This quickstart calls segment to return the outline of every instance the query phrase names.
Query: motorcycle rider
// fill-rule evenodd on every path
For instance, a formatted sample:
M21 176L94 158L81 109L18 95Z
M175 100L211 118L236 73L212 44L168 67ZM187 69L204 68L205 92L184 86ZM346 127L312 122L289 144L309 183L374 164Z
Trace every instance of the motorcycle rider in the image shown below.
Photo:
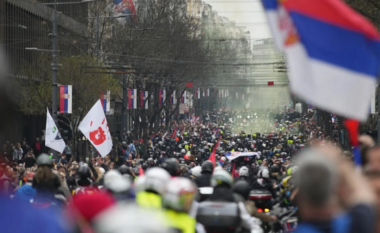
M144 176L139 177L136 182L136 203L141 207L158 209L162 207L162 201L161 196L164 191L165 186L170 179L170 176L167 171L161 168L155 167L157 168L152 168L148 170Z
M214 168L214 167L213 163L209 160L208 160L204 162L201 167L202 168L201 175L195 179L195 183L197 184L198 188L205 187L211 187L211 179Z
M274 216L267 215L261 212L258 212L258 210L256 207L254 202L250 200L249 199L250 189L251 191L250 186L248 182L244 180L239 180L234 184L233 189L234 194L238 194L236 195L235 196L235 200L236 199L243 202L249 214L254 217L258 218L262 221L265 222L276 221L276 217Z
M165 191L162 196L162 203L165 210L165 215L168 221L167 220L168 227L180 232L185 233L198 233L205 232L203 226L199 224L197 224L195 219L189 215L197 190L193 183L188 179L179 177L171 179L167 184Z

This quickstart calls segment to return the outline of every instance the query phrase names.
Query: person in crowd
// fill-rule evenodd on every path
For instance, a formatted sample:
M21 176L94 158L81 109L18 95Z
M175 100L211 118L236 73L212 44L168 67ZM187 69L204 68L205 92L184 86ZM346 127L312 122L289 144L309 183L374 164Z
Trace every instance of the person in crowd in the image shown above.
M20 200L25 201L29 203L32 199L33 200L36 194L36 189L32 187L33 178L35 173L31 171L27 170L24 175L25 180L26 178L26 183L24 184L16 190L14 197L15 200Z
M332 146L326 146L323 148L311 149L303 152L299 155L298 168L296 176L296 186L298 187L296 197L296 203L299 209L299 214L301 221L297 228L297 232L363 232L373 232L375 228L375 220L376 212L374 208L376 202L376 198L365 178L361 174L354 171L354 167L347 160L343 159L340 151ZM341 214L342 209L346 210L346 214Z
M33 145L33 151L34 155L39 156L41 154L42 150L42 146L39 138L37 136L36 140Z
M24 167L27 169L29 169L33 167L34 165L35 167L36 162L35 158L34 158L32 153L30 153L30 150L26 155L26 156L23 161L24 163Z
M16 145L13 152L13 161L17 162L18 163L22 162L23 156L23 151L21 147L21 144L20 143L16 143Z

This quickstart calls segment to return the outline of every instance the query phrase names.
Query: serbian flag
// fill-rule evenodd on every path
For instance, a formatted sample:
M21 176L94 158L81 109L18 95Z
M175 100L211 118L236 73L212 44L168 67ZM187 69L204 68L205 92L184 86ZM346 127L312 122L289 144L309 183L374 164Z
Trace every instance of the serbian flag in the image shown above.
M148 91L140 91L140 108L143 109L148 109Z
M137 89L129 89L128 92L128 109L137 109Z
M181 103L183 104L187 103L186 100L186 91L184 91L181 98Z
M194 97L196 99L200 99L201 95L200 90L200 88L195 88L195 92Z
M109 113L110 111L110 91L105 91L107 92L101 92L100 97L101 102L103 109L104 112Z
M72 85L61 85L60 88L60 113L66 113L71 114L72 112Z
M342 1L336 0L288 0L284 1L270 0L262 0L271 29L277 45L286 55L289 66L289 72L290 86L293 93L321 108L352 119L363 121L367 119L370 102L376 86L380 63L380 37L375 27L362 16L353 10Z
M206 97L205 89L202 89L202 97Z
M134 5L133 0L113 0L114 5L113 6L113 12L115 16L121 16L123 15L127 17L127 18L131 18L132 17L136 24L137 20L136 15L136 10Z
M210 91L209 87L206 91L206 97L209 97L210 95Z
M171 95L170 101L171 105L176 105L177 103L176 95L176 91L173 91L173 93Z
M229 90L227 90L229 89L225 90L225 97L228 97L229 95Z
M162 89L160 89L159 92L159 104L160 106L164 104L165 102L166 94L166 90Z

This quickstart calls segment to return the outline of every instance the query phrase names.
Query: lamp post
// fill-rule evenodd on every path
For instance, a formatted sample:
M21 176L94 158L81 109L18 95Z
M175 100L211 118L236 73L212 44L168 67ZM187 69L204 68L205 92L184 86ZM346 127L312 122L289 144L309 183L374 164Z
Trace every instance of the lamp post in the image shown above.
M97 1L95 0L83 0L79 2L63 2L59 3L55 0L55 2L53 3L43 3L43 5L54 5L52 22L53 26L52 43L52 50L40 49L34 47L30 48L26 48L24 49L31 50L45 52L52 52L52 56L53 56L51 67L52 67L52 116L57 126L57 107L58 89L57 91L58 83L58 72L57 55L58 49L57 51L58 43L58 32L57 9L57 5L68 4L76 4L87 3ZM57 152L53 150L53 156L55 156L56 158Z

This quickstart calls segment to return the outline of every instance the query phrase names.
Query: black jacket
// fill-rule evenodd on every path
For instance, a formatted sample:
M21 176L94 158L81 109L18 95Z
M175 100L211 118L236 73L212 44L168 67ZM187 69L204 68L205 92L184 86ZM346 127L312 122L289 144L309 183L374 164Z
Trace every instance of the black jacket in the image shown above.
M197 184L198 188L203 187L211 187L211 180L212 174L208 172L202 172L201 176L195 179L195 183Z

